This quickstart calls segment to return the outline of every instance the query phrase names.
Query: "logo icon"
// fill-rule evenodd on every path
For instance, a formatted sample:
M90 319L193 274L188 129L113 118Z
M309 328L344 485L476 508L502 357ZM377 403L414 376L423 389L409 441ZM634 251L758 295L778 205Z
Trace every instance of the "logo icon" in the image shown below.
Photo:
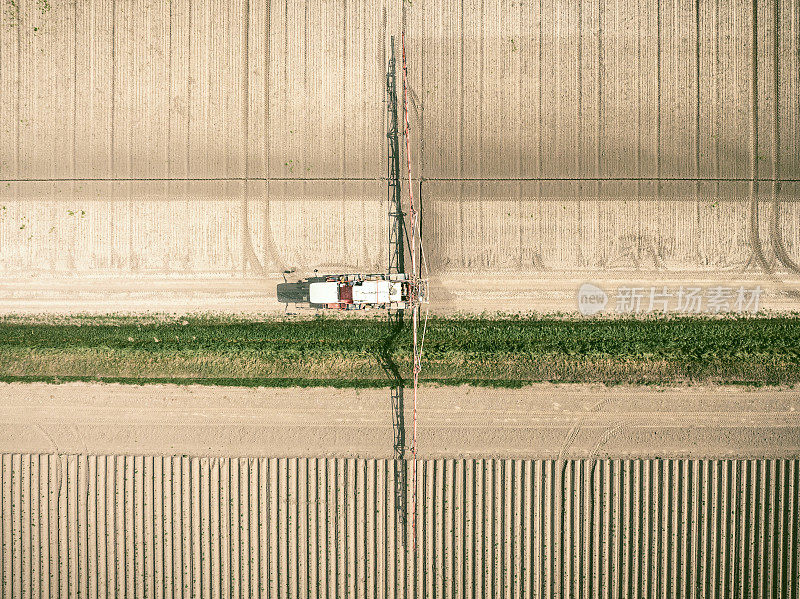
M577 297L578 309L581 314L587 316L593 315L602 311L606 306L608 302L608 297L604 290L594 284L588 283L583 283L579 288Z

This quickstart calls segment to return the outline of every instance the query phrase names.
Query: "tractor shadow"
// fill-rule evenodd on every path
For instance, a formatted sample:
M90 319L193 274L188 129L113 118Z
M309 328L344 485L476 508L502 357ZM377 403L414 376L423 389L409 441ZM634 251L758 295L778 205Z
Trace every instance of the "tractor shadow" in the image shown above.
M404 387L405 383L398 365L394 359L394 352L398 338L404 329L404 312L402 310L387 313L387 334L380 341L375 354L390 383L389 392L392 411L393 435L393 457L395 489L395 506L397 521L402 532L402 542L405 547L407 509L406 508L407 488L407 470L404 410Z

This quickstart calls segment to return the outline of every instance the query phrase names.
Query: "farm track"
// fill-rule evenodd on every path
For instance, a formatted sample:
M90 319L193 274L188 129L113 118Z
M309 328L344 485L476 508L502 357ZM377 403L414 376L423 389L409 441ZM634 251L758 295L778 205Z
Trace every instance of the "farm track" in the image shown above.
M390 458L393 454L392 414L386 389L283 389L158 385L141 386L75 383L60 384L0 384L0 452L187 455L208 456L285 456ZM421 458L649 458L788 457L800 455L800 389L757 389L705 387L645 388L538 384L516 390L425 386L419 413L419 454Z
M5 276L0 282L0 314L141 313L187 313L210 312L247 315L268 315L283 314L286 308L276 300L275 287L283 279L277 275L260 278L248 278L206 275L186 276L149 275L68 277L43 275L28 277ZM735 289L741 286L747 289L759 287L763 290L759 305L761 311L790 312L800 311L800 279L796 276L768 276L751 272L729 271L693 271L683 272L618 270L614 271L547 271L540 273L502 272L491 275L466 271L445 273L432 277L430 310L437 314L500 312L577 313L577 290L583 282L591 281L606 291L610 297L609 312L614 310L613 296L620 286L639 287L649 294L651 286L661 290L665 285L674 293L680 286L708 288L720 285ZM647 295L643 302L643 309L647 308ZM299 272L291 276L298 277L304 273Z

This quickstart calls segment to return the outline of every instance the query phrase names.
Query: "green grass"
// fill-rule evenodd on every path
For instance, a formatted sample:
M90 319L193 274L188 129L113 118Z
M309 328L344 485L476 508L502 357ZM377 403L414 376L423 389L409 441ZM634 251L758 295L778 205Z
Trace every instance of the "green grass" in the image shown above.
M281 319L254 321L216 317L159 318L111 317L81 317L41 320L19 317L0 319L0 381L32 381L102 380L130 383L176 382L233 385L374 387L410 377L411 332L408 323L393 332L383 319L314 318L309 320ZM651 384L700 383L790 385L800 382L800 318L793 316L724 318L570 319L551 317L502 317L490 318L432 318L427 325L421 380L435 383L514 386L537 381Z

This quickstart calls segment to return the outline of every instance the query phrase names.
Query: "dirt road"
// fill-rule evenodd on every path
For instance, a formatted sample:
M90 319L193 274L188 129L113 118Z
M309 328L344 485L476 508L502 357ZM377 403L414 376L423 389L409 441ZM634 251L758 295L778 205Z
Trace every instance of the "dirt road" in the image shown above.
M56 385L40 383L0 385L0 452L25 452L269 456L359 456L380 458L393 456L392 418L388 390L290 389L261 389L194 386L135 386L75 383ZM786 457L800 455L800 390L693 387L670 389L541 384L518 390L424 387L419 396L419 457L708 457ZM409 444L411 426L410 393L406 393L405 420Z
M740 286L749 292L759 287L758 311L800 311L800 277L767 277L753 273L730 272L596 271L553 272L531 274L505 273L490 275L454 272L432 277L430 287L430 310L439 314L498 312L577 313L577 299L579 287L590 280L608 294L607 314L616 311L615 296L621 288L636 288L642 296L641 310L648 309L650 287L676 295L681 287L696 287L704 291L721 286L732 290L729 308L733 308L735 292ZM285 307L276 300L276 285L284 279L276 274L265 278L196 277L134 276L126 277L83 276L74 278L58 277L4 278L0 283L0 314L71 313L81 312L98 314L159 312L170 313L211 312L248 315L259 314L284 314ZM672 297L669 311L678 311L677 299ZM290 280L312 273L295 273Z

